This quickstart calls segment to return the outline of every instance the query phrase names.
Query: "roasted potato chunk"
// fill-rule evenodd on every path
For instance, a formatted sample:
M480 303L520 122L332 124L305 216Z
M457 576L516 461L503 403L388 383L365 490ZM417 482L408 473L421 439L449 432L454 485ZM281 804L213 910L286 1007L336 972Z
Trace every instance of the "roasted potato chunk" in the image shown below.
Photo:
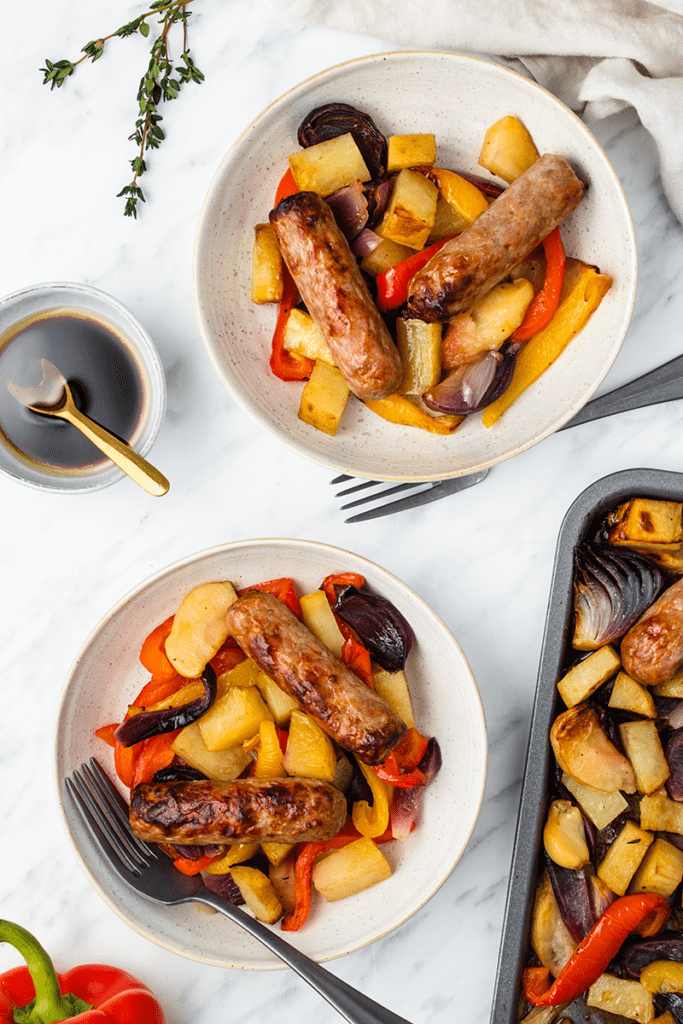
M283 261L277 244L272 226L264 223L256 225L255 229L252 256L251 298L253 303L261 304L281 301L283 293Z
M377 233L398 243L416 250L423 248L434 224L438 194L437 187L423 175L411 169L405 169L398 172L386 212Z
M318 358L309 379L302 392L298 417L303 421L332 437L336 434L351 391L338 368Z
M318 143L289 156L290 168L300 191L311 191L326 196L356 181L366 182L370 180L371 175L351 134L347 133L332 139Z
M478 161L480 165L509 183L513 181L537 161L539 154L529 132L519 120L512 116L506 116L495 123L486 131Z

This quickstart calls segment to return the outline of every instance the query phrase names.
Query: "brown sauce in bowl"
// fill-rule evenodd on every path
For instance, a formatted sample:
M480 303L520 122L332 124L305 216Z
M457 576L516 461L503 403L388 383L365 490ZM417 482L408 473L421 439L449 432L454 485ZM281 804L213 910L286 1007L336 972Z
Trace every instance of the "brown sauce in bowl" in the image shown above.
M22 458L42 468L77 471L97 466L107 461L94 445L73 426L60 419L30 411L9 393L6 382L11 381L21 386L38 384L40 378L39 361L46 358L57 366L69 383L76 404L81 411L123 440L128 440L134 433L143 410L145 375L125 338L106 323L85 312L69 308L56 308L28 317L12 327L0 340L0 440L17 451Z

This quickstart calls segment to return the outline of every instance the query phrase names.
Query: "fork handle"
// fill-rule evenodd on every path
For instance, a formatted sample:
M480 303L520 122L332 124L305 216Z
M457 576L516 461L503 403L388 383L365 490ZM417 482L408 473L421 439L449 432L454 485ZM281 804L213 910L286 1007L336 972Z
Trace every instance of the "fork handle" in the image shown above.
M608 393L587 403L576 416L560 429L565 429L608 416L638 408L677 400L683 398L683 356L678 356L659 367Z
M244 913L240 908L230 903L206 889L178 902L204 903L225 915L260 941L310 985L351 1024L410 1024L410 1022L377 1003L340 979L312 960L263 924Z

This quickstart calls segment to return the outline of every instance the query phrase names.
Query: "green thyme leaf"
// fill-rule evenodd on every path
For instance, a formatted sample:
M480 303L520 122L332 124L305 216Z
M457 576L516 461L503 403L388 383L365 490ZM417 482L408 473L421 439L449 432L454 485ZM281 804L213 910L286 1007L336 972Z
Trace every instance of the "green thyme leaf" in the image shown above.
M135 131L127 138L138 146L138 154L130 162L134 175L133 180L118 193L117 197L126 197L124 216L137 218L137 203L146 201L137 179L148 170L143 155L147 149L157 149L167 134L158 124L163 119L157 110L158 103L176 99L183 85L189 82L200 84L204 81L204 76L191 59L187 43L188 7L195 0L154 0L146 11L108 35L88 42L82 49L83 56L74 62L63 60L52 62L46 58L46 67L40 69L44 76L42 83L59 88L81 62L88 59L93 63L103 55L107 42L114 37L126 38L138 32L147 39L151 31L148 19L158 15L159 33L151 44L149 64L140 81L137 96L140 115L135 123ZM173 25L181 25L183 35L181 56L175 68L170 55L168 37Z

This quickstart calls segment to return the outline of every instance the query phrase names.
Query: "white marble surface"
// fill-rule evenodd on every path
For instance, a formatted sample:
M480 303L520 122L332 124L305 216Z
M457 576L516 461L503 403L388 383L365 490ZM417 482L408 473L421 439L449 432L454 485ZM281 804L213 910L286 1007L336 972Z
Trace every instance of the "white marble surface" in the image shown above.
M286 451L236 405L220 383L203 348L194 315L191 269L193 238L201 203L218 163L236 136L265 105L304 78L347 59L395 48L389 41L300 27L264 0L196 0L190 47L207 80L164 110L168 137L143 181L148 200L137 222L125 219L116 193L128 180L137 83L148 54L143 38L114 42L101 62L82 67L59 93L41 85L43 60L76 55L83 44L140 13L139 3L35 0L28 10L17 3L4 12L0 170L2 205L1 292L48 280L83 281L115 294L146 325L157 343L168 379L168 413L151 457L173 482L167 498L151 499L127 480L87 497L47 495L2 479L2 670L4 709L0 731L2 838L0 849L0 914L35 931L63 969L88 959L119 964L142 976L158 994L170 1024L297 1020L331 1024L340 1018L289 971L258 974L207 967L163 951L132 932L101 900L80 870L60 823L52 777L54 720L64 679L83 640L107 610L142 579L191 552L239 538L284 536L324 541L368 556L406 581L437 611L458 638L478 681L488 721L490 756L486 799L469 849L438 894L400 930L330 965L332 970L414 1022L484 1024L489 1015L518 799L555 542L564 511L585 486L607 473L642 465L681 471L683 407L677 402L564 432L492 471L483 485L415 511L367 524L345 525L329 485L330 473ZM621 354L601 390L610 390L681 352L683 311L683 231L663 199L653 143L629 112L592 126L622 181L634 218L641 260L636 312ZM10 947L1 947L0 971L18 962Z

